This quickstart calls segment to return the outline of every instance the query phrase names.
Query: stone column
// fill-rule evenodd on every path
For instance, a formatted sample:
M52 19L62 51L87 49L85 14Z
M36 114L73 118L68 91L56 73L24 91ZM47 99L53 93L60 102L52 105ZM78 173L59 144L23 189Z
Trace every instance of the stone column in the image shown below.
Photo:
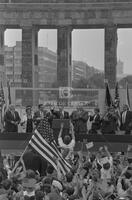
M6 83L6 72L4 60L4 37L5 27L4 26L0 26L0 82L1 80L4 86Z
M57 51L57 79L59 87L71 86L71 68L72 64L71 47L71 37L72 31L71 27L59 27L58 29L58 33L57 44L58 42Z
M38 33L39 29L35 27L33 29L33 40L32 38L33 45L32 43L33 47L32 45L33 51L33 86L34 90L33 95L33 104L34 106L38 105L39 101L39 91L34 88L39 88L39 73L38 58Z
M35 87L35 77L34 73L35 65L38 65L38 58L35 53L35 42L36 44L38 43L34 40L36 39L35 34L36 36L34 29L31 27L22 27L22 87L25 88L31 88ZM33 105L34 101L33 96L33 90L25 90L23 93L23 99L22 103L24 106L29 105Z
M110 87L111 89L115 88L116 78L116 73L117 57L117 29L116 25L110 24L105 27L105 69L104 71L105 75L105 79L107 79Z

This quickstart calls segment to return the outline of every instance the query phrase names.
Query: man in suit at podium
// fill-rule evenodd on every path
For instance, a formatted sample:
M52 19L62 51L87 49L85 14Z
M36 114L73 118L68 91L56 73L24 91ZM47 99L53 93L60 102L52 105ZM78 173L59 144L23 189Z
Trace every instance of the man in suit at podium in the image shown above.
M94 107L94 115L89 115L89 119L92 123L91 127L90 134L97 134L101 126L101 119L100 114L100 110L97 106L95 109Z
M36 127L37 127L41 120L42 118L43 120L44 114L45 116L47 112L44 108L44 105L43 104L39 104L38 106L38 110L34 113L33 120L34 123Z
M123 105L123 110L121 114L121 125L120 130L126 131L125 132L125 134L130 134L132 129L132 111L129 110L128 105L124 104L126 105Z
M52 124L52 129L53 127L55 137L58 138L59 133L62 121L64 124L63 134L63 138L67 133L68 135L69 129L69 119L70 121L69 116L69 112L68 112L64 110L64 106L63 105L59 105L58 110L52 110L53 119Z
M71 121L72 121L74 127L75 135L76 136L80 134L86 134L87 132L87 126L88 116L89 118L88 113L88 111L85 111L83 107L84 106L79 105L76 109L77 110L73 111L70 117L71 117Z
M59 105L58 110L59 111L54 110L53 112L53 116L54 115L56 119L69 119L69 113L68 112L64 110L64 106L63 105Z

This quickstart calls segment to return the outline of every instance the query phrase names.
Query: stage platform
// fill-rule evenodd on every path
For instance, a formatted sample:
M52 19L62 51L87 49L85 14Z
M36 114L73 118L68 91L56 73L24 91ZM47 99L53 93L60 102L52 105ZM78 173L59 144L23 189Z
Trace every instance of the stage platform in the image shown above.
M128 145L132 144L132 135L95 135L81 134L76 137L76 143L75 150L77 151L81 149L84 151L86 151L86 147L85 143L92 142L93 142L94 146L89 150L91 151L98 151L99 147L105 145L107 145L110 151L113 152L126 152L127 150ZM26 146L27 146L32 134L24 133L0 133L0 149L1 149L3 153L10 153L21 154ZM59 134L53 134L55 135L55 139L57 140L57 135Z

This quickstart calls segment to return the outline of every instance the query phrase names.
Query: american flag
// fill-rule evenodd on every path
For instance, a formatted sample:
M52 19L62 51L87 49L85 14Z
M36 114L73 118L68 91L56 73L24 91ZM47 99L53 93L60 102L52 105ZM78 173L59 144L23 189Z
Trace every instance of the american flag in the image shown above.
M105 106L109 107L113 106L113 102L112 98L109 87L108 81L106 81L105 84Z
M126 100L125 104L128 106L129 110L131 109L130 106L130 100L129 93L128 82L126 82Z
M39 125L35 131L33 132L35 132L30 141L29 142L29 146L30 146L38 153L44 158L57 170L58 170L58 161L59 163L60 169L61 171L64 175L71 170L71 166L62 156L62 155L58 149L58 148L53 136L53 131L51 128L47 117L44 117L41 121Z
M120 107L120 103L119 92L119 86L117 81L115 88L115 100L114 105L116 108Z
M7 105L8 107L11 103L11 97L10 84L9 80L8 79L7 84L8 94Z
M5 103L5 100L3 86L1 81L0 95L0 111L2 111L2 108Z
M121 118L120 107L120 103L119 90L119 86L117 81L115 88L115 96L114 105L115 111L117 115L118 118L117 123L119 129L121 122Z
M0 94L0 108L1 120L1 124L4 125L3 122L4 124L4 116L6 108L5 100L3 86L1 81Z

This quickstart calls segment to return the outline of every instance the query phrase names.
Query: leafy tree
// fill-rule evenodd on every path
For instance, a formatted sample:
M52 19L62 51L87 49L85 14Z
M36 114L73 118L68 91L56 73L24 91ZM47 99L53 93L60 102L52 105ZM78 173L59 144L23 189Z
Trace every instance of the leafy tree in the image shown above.
M104 88L104 74L102 73L96 73L88 79L82 78L78 81L72 83L72 87L75 88L90 88L94 89L93 88L97 89Z
M129 75L123 78L119 81L119 84L121 88L126 88L126 81L129 85L129 88L132 88L132 75Z

